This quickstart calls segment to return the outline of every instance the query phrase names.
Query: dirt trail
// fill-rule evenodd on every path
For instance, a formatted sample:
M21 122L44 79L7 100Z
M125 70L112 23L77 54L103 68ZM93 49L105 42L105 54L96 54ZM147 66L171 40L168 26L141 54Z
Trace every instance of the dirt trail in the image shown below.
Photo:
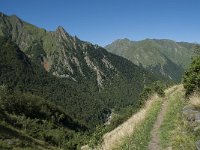
M175 92L177 90L181 88L181 86L176 86L172 88L167 91L166 92L166 96L163 100L162 108L161 109L160 113L159 113L156 121L151 132L151 137L152 137L148 147L149 150L161 150L160 144L159 131L159 130L164 119L164 117L167 111L168 105L169 96Z
M161 125L163 121L164 117L165 113L166 114L168 104L168 100L169 99L165 98L163 104L162 103L162 108L153 127L153 130L151 132L151 136L152 138L149 144L148 149L151 150L159 150L161 149L160 146L159 132L158 132Z

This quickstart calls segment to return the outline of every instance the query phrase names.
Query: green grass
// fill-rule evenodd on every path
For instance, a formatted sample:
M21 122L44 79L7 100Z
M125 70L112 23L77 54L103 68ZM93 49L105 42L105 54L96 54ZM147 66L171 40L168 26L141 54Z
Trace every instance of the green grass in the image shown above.
M151 131L153 127L155 121L156 121L158 113L160 112L161 105L163 100L159 99L154 103L152 108L150 108L149 112L146 117L146 118L142 123L137 126L132 136L125 138L123 144L119 147L116 149L121 150L144 150L148 148L148 144L151 139Z
M162 125L161 126L160 131L160 135L161 145L163 148L172 147L173 150L195 150L195 141L197 140L197 136L189 126L187 121L186 121L182 115L182 110L184 106L188 104L188 102L184 100L184 93L182 92L178 92L170 97L169 100L169 104L167 112Z

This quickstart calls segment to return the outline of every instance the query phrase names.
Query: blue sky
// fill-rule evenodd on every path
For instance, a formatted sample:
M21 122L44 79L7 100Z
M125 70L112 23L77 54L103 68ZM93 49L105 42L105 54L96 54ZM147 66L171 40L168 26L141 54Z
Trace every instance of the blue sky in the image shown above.
M141 40L147 38L171 39L177 41L200 42L200 0L31 0L0 0L0 11L9 15L15 14L24 20L39 27L49 30L55 30L60 25L64 27L69 34L73 35L77 35L80 39L104 46L119 38L128 38L132 40Z

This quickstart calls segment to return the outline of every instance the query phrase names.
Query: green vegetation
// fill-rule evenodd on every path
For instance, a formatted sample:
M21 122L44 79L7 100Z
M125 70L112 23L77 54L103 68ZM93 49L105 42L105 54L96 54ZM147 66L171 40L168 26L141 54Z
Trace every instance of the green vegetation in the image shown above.
M128 106L129 105L135 105L139 97L139 94L142 90L144 85L141 84L143 79L141 77L145 72L147 80L146 79L146 84L149 84L156 79L154 76L135 66L128 61L116 56L112 58L113 63L117 66L120 72L120 76L115 76L105 84L105 88L99 91L98 87L93 80L93 79L85 81L83 80L76 82L69 79L63 78L58 78L44 71L44 69L40 66L31 61L13 42L8 39L4 38L0 38L1 45L0 46L0 52L1 56L5 56L0 60L0 84L8 86L10 88L23 92L28 92L37 95L54 102L65 110L67 114L85 124L91 128L98 124L103 123L107 116L111 111L112 108L117 110ZM112 57L112 55L108 53L108 57Z
M190 95L194 92L197 91L195 92L199 92L200 90L200 56L195 56L197 57L194 57L190 67L186 72L184 76L183 83L184 87L186 90L186 95Z
M4 38L1 38L0 54L5 57L0 60L0 85L4 84L10 88L24 92L29 92L35 95L39 95L45 99L52 101L64 109L67 114L83 123L90 128L92 128L105 122L106 118L110 115L111 110L118 110L123 109L129 106L134 106L139 99L139 93L141 93L144 87L157 80L167 81L166 79L148 72L125 59L107 52L104 48L82 41L75 37L70 36L62 27L58 27L55 32L50 32L27 23L15 16L0 15L0 30ZM44 66L48 72L44 71Z
M97 143L101 138L104 133L111 130L127 119L143 105L140 102L141 98L145 99L154 91L163 96L162 86L154 84L153 91L147 90L140 96L143 89L159 79L165 83L170 81L162 76L151 73L142 68L135 65L128 60L110 53L103 48L80 40L76 37L69 36L61 26L54 32L50 32L36 27L23 21L16 16L12 16L0 15L0 22L0 51L0 84L6 87L4 92L0 93L2 97L0 110L3 115L0 120L2 127L6 131L1 133L1 142L4 147L8 146L9 140L13 141L16 137L11 134L13 132L22 137L17 140L22 143L17 147L32 147L35 140L41 142L43 147L50 146L68 149L77 149L81 144L92 143ZM116 115L109 125L104 125L108 117L112 112ZM16 146L18 142L14 142L13 146ZM31 139L29 143L25 138ZM8 137L5 135L9 133Z
M1 113L0 126L1 126L0 135L1 146L8 147L34 147L34 141L41 141L42 145L70 148L74 147L75 149L77 144L80 144L76 132L80 132L79 136L88 129L83 125L74 120L66 114L63 110L59 108L54 104L44 100L43 98L31 94L27 94L14 91L5 87L0 87L0 109ZM27 137L29 138L26 140L22 140Z
M170 97L169 98L169 104L167 112L160 130L160 134L161 142L163 149L168 148L166 147L171 147L176 150L183 149L196 149L196 147L195 142L199 139L199 135L200 135L199 131L194 131L193 127L191 125L185 117L183 117L183 109L187 104L189 107L189 101L185 99L183 90L175 94ZM197 56L193 57L192 62L189 69L185 72L183 79L183 85L185 89L185 94L187 97L192 95L194 93L199 93L200 85L200 56ZM197 97L193 99L193 103L192 109L193 107L198 110L199 101ZM196 45L192 47L195 49L196 54L199 55L199 45Z
M167 112L160 130L160 134L161 142L163 149L167 148L168 147L172 147L172 149L177 150L184 149L188 149L193 150L191 149L196 149L195 144L198 136L199 138L199 134L198 132L194 132L192 128L189 125L188 121L183 117L182 112L183 107L187 105L189 101L185 101L184 98L184 93L181 91L177 93L176 94L169 97L169 103Z
M162 83L157 81L157 82L152 83L150 86L143 89L142 93L141 93L137 104L132 106L128 106L120 109L115 109L113 112L114 116L113 114L111 121L110 119L109 125L101 125L96 127L95 131L91 137L89 143L90 147L93 147L99 144L101 144L102 140L102 136L106 133L111 131L128 119L134 114L144 107L145 102L154 94L158 94L159 97L165 97L164 88L167 88L162 85Z
M142 121L134 130L134 134L129 137L125 139L124 140L123 144L119 147L116 149L131 150L129 149L140 150L144 150L148 148L148 144L151 138L151 131L153 127L154 122L156 121L157 115L159 113L161 106L162 102L163 101L159 98L155 103L150 109L146 116L144 121Z
M97 126L94 131L90 137L88 137L89 139L88 145L92 148L96 147L97 145L101 144L103 139L102 138L105 133L106 135L106 133L111 131L117 127L132 116L135 113L140 110L140 107L132 106L127 106L129 107L122 108L119 110L115 110L113 113L112 119L109 122L109 124L105 124Z
M159 95L157 96L163 97L165 96L164 89L165 88L167 88L163 86L161 82L158 81L153 83L148 87L145 87L140 95L139 104L137 104L141 107L140 108L144 105L145 101L149 99L152 95L156 93L157 94Z
M197 44L193 44L184 42L177 42L170 40L165 40L147 39L140 41L131 41L128 39L119 39L121 40L117 40L110 44L105 47L108 51L128 59L138 66L143 66L143 67L152 71L155 73L158 73L165 76L166 77L171 79L176 82L180 82L185 69L188 67L191 61L191 58L194 54L194 46Z

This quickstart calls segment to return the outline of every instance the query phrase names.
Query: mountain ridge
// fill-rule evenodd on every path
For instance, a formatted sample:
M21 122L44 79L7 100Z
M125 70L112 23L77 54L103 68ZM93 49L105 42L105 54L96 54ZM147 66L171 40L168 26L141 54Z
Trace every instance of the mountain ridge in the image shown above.
M132 41L126 38L124 39L119 39L104 47L108 50L108 51L128 59L138 66L142 66L155 73L157 72L158 73L165 76L170 78L177 82L179 82L184 71L187 68L191 61L191 58L194 54L194 48L193 48L196 44L184 42L176 42L172 40L166 39L147 39L139 41ZM171 73L174 69L179 71L177 72L179 72L177 76L171 75Z

